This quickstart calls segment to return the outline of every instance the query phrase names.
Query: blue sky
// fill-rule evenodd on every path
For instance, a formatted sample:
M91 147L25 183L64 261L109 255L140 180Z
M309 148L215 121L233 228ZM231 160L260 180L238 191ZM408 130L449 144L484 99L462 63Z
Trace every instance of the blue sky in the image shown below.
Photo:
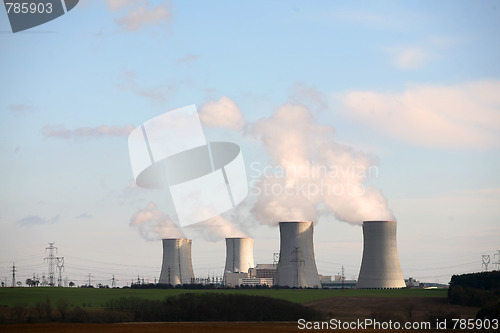
M151 201L167 214L172 207L166 194L135 188L128 155L127 136L130 129L164 112L195 103L203 116L206 138L239 143L246 163L275 164L280 156L275 147L261 140L295 128L293 123L281 126L277 111L292 112L288 105L301 105L303 114L310 116L311 128L328 127L332 132L327 141L345 145L378 165L378 176L362 182L375 187L384 197L398 222L399 255L404 276L427 281L448 282L451 274L481 270L481 254L493 254L499 248L500 180L497 171L500 160L500 7L497 1L306 1L182 1L84 0L66 15L33 29L12 34L5 12L0 13L0 72L1 82L0 161L4 177L0 191L0 278L9 280L11 261L15 261L23 280L35 273L41 275L48 270L42 260L47 242L55 242L66 261L66 276L80 284L89 272L101 283L117 274L122 285L138 274L152 280L158 277L161 263L161 242L144 240L130 224L131 218ZM315 246L319 273L334 275L345 265L347 277L357 277L362 254L362 231L356 223L347 223L330 211L316 214ZM224 263L224 242L186 227L185 233L193 239L193 260L195 275L221 274ZM254 216L244 220L241 216L233 222L255 238L255 262L268 264L279 249L279 230ZM223 121L228 115L238 117L245 125L231 128ZM266 133L264 124L277 127L276 133ZM259 198L247 198L247 212Z

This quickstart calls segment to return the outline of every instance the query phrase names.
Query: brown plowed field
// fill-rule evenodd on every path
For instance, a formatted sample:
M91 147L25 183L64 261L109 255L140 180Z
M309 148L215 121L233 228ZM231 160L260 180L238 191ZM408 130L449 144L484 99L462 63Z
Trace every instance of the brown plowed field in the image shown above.
M455 312L454 318L461 318L463 319L474 318L480 308L474 307L468 307L448 304L448 299L440 297L414 297L410 298L398 297L355 297L339 296L305 303L304 305L312 307L326 314L328 318L343 319L372 318L379 316L383 318L386 316L393 320L398 319L404 321L427 320L430 314L439 312L446 313Z
M381 321L391 320L408 321L429 321L429 314L436 313L454 313L453 318L474 318L479 308L449 305L446 298L438 297L413 297L409 298L397 297L354 297L341 296L309 302L305 304L324 313L327 319L349 320L354 319L372 318ZM111 332L154 332L216 332L241 333L250 332L254 333L275 332L302 332L311 330L299 330L297 322L201 322L187 323L131 323L97 324L42 323L26 324L0 324L0 332L52 332L56 333L63 332ZM375 332L399 332L396 330L376 330L372 329L358 330L352 330L338 329L343 332L362 332L366 333ZM406 330L403 332L423 332L415 330ZM444 330L430 330L426 332L441 332ZM477 330L467 330L467 332L486 332ZM318 333L327 330L313 330Z
M113 333L140 333L144 332L149 333L163 332L182 333L226 332L231 333L247 333L288 332L303 332L309 330L298 330L297 323L269 322L263 323L245 322L243 323L239 322L233 323L225 322L203 323L198 322L196 323L132 323L110 324L74 324L58 323L36 324L22 324L0 325L0 332L46 332L55 333L78 332L85 333L89 332L94 333L100 332ZM368 333L375 332L379 333L384 332L402 332L394 330L380 330L366 329L364 330L340 330L343 332L359 332ZM444 332L441 330L427 330L426 332ZM424 331L406 330L403 332L422 332ZM466 332L486 332L477 330L469 330ZM314 332L328 332L325 330L314 330Z

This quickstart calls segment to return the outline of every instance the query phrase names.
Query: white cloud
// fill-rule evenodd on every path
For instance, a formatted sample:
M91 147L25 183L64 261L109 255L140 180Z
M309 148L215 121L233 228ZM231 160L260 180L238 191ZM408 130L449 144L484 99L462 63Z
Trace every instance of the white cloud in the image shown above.
M408 46L404 47L396 47L386 48L385 51L388 52L392 59L393 64L398 68L404 70L414 70L419 69L425 66L432 58L431 54L422 47L416 46Z
M17 225L18 224L22 226L40 225L51 224L57 222L59 219L59 215L56 216L50 219L46 219L36 215L31 215L23 218L17 221Z
M75 138L94 137L117 136L127 136L135 127L131 125L126 125L122 127L118 126L106 126L104 125L96 127L82 127L71 130L67 129L63 126L55 126L47 125L42 128L42 134L45 138L56 137L66 139Z
M109 10L115 12L119 12L121 16L115 19L115 22L124 29L130 31L136 31L147 26L157 26L163 24L167 24L171 21L172 15L170 7L170 2L163 2L162 4L154 5L149 0L106 0Z
M223 96L217 101L210 101L200 106L199 116L201 120L206 126L213 127L221 127L233 130L241 130L245 124L245 120L242 112L236 103L227 97Z
M372 91L353 91L338 97L345 106L344 113L355 120L384 134L415 145L434 148L476 148L487 149L499 146L500 138L500 81L478 81L452 86L427 85L411 87L402 92L388 93L380 93Z

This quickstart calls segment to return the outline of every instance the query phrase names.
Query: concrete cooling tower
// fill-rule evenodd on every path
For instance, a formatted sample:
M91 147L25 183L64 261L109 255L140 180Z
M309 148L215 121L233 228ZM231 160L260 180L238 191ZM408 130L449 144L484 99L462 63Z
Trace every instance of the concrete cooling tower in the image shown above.
M192 240L181 238L176 239L172 238L173 239L163 239L163 259L161 272L159 282L161 284L170 284L174 285L191 283L194 279L194 275L191 257L191 250Z
M241 272L248 273L249 268L254 268L253 245L253 238L245 237L239 238L226 238L226 255L225 272L234 272L232 273Z
M400 266L397 249L397 242L396 237L397 225L397 221L363 221L363 235L364 241L362 262L357 284L357 288L374 289L399 288L405 287L405 283Z
M278 264L275 284L279 286L300 287L316 287L321 288L321 284L319 278L315 261L313 242L313 222L297 222L279 222L280 232L280 256Z

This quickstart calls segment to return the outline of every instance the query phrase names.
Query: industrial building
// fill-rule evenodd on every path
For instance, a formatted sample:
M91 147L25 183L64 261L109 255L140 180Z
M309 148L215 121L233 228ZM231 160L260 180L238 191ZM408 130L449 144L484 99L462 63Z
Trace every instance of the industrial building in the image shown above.
M333 281L331 276L320 276L320 280L321 282L322 288L329 289L352 289L356 287L357 281L355 280L346 279L341 275L335 275Z
M241 285L248 286L256 286L263 285L272 286L274 280L271 278L243 278L239 280L239 284Z
M278 264L257 264L255 267L250 269L249 272L251 278L269 278L274 279L276 275L277 265Z
M246 279L250 278L248 273L240 272L226 272L224 276L224 285L228 287L235 287L241 285L241 281L242 279Z
M174 285L183 284L188 284L194 282L194 275L191 257L191 252L192 240L184 238L171 238L162 240L163 246L163 259L159 282L161 284L170 284Z
M363 256L358 280L357 284L357 288L375 289L398 288L404 288L406 285L402 273L398 257L396 233L397 233L397 221L363 221Z
M313 242L313 222L299 221L293 221L289 222L279 222L280 234L280 255L276 274L275 285L279 286L320 288L321 286L317 270L314 253Z

